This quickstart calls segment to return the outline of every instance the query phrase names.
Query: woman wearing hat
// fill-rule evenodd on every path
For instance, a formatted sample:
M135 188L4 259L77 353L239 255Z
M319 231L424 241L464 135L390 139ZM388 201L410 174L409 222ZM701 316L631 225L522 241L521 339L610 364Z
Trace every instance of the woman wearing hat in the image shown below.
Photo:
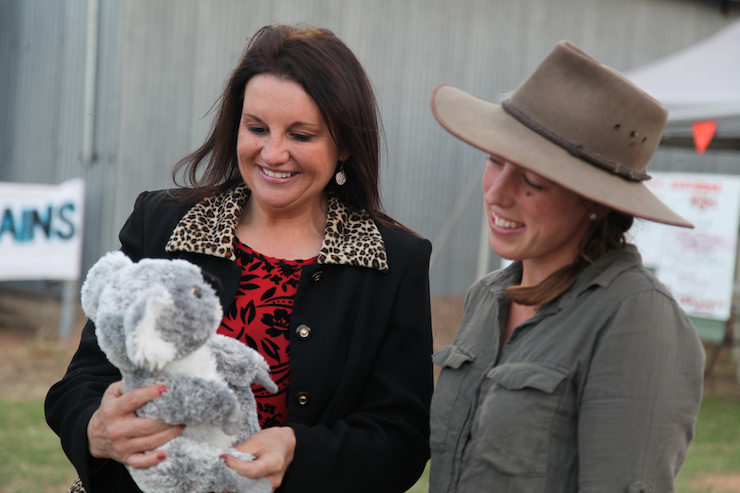
M499 106L449 86L439 86L432 95L433 115L453 135L489 154L483 178L483 197L489 224L490 246L501 257L515 261L506 268L485 276L468 291L461 325L454 342L433 356L442 369L432 400L430 492L672 492L674 479L686 455L701 400L704 353L693 326L666 288L643 267L638 250L624 238L635 217L682 227L693 227L659 200L644 186L646 167L658 144L667 116L665 108L618 73L602 65L569 42L560 42L534 73Z

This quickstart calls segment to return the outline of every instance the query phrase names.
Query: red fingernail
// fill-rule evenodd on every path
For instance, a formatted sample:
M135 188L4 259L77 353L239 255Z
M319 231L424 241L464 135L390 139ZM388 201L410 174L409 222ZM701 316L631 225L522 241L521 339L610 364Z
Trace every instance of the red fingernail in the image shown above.
M226 462L227 458L226 459L226 455L221 455L220 458L223 462Z
M157 452L157 459L160 461L164 460L166 458L166 454L164 451L161 451Z
M160 395L164 394L168 390L166 386L164 385L160 385L158 388L159 393Z

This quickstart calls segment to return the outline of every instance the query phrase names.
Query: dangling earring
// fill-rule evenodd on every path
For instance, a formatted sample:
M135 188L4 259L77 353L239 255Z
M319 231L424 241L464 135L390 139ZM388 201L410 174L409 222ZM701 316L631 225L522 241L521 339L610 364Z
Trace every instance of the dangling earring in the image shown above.
M592 221L596 221L597 217L598 217L596 212L591 212L589 216L589 219Z
M335 175L335 180L337 184L337 185L342 186L346 183L347 179L346 172L345 174L344 167L345 162L340 160L339 162L338 160L338 167L337 171Z

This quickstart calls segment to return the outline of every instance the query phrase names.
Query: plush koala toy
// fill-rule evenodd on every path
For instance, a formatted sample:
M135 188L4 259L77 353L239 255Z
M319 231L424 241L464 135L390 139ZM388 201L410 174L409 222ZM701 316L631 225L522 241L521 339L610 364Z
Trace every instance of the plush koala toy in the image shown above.
M214 290L204 279L198 267L184 260L144 259L135 263L119 251L105 254L91 269L82 287L81 302L85 312L95 324L98 343L108 358L121 372L125 391L153 384L167 385L166 393L138 409L137 415L161 419L168 423L187 425L183 433L162 446L168 457L156 466L146 469L127 468L138 486L147 493L204 493L208 492L253 493L272 492L271 484L265 479L254 480L239 475L225 466L220 457L224 452L249 461L254 457L231 448L259 430L256 403L249 384L256 383L275 393L278 389L270 378L267 364L260 354L237 340L216 333L222 318L220 302Z

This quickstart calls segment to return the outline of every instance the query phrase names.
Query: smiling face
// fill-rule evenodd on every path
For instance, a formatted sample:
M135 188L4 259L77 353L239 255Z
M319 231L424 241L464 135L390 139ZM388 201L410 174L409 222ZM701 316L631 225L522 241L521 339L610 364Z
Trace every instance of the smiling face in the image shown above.
M489 238L491 247L495 253L503 258L523 261L523 284L535 284L556 270L573 262L577 256L579 245L590 228L589 212L586 200L552 181L496 156L492 156L486 164L483 180L483 194L490 229Z
M323 213L324 188L333 176L338 160L342 157L316 104L299 83L266 74L253 76L246 85L237 142L237 152L240 174L252 192L250 200L251 206L273 215L294 215L311 214L319 216Z

